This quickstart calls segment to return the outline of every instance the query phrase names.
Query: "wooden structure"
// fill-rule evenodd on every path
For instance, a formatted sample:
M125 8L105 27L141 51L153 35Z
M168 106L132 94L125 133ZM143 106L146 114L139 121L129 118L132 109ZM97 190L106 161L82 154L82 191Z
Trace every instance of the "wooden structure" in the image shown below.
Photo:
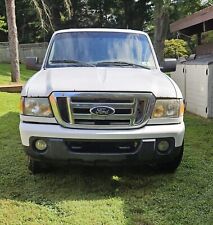
M170 24L170 31L173 32L179 32L189 36L195 34L201 34L202 32L206 32L212 30L213 30L213 6L210 6L191 15L174 22L175 23Z
M177 32L181 34L188 35L192 35L197 34L198 46L196 50L196 54L198 55L213 54L213 44L211 43L206 44L202 45L201 34L208 31L213 30L213 6L210 6L191 15L174 22L175 23L170 24L170 31L173 32Z

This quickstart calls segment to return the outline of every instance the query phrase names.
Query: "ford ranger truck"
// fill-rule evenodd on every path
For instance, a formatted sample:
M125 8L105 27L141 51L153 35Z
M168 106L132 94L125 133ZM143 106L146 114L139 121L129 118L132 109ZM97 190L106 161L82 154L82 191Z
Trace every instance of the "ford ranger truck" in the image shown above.
M29 169L33 173L43 172L50 164L64 163L68 165L73 164L98 165L136 165L149 164L168 170L173 171L178 167L182 159L185 126L183 120L184 107L182 95L177 85L165 74L161 71L150 39L146 33L140 31L116 29L68 29L55 32L50 41L41 69L30 79L22 90L21 97L20 132L22 142L29 159Z

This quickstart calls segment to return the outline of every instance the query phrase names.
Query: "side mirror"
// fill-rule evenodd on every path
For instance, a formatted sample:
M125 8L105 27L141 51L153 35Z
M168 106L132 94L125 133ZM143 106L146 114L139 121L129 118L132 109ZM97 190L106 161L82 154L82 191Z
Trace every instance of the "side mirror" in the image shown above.
M177 59L173 58L165 58L163 64L162 62L161 68L160 66L162 72L172 72L176 71L176 69Z
M37 57L26 57L26 62L25 60L26 64L26 68L32 70L39 71L41 68L41 63L40 65Z

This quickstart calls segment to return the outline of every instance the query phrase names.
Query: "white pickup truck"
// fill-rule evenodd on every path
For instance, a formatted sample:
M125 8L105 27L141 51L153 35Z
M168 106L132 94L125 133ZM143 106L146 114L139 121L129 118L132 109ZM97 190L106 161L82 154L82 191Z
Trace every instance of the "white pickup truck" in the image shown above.
M184 106L181 92L176 84L168 76L161 72L151 41L147 34L140 31L116 29L68 29L55 32L52 37L41 69L27 83L23 89L21 95L20 131L22 143L25 147L29 160L29 169L34 173L42 172L50 165L55 163L103 165L134 165L149 164L173 171L178 167L182 159L185 127L183 120Z

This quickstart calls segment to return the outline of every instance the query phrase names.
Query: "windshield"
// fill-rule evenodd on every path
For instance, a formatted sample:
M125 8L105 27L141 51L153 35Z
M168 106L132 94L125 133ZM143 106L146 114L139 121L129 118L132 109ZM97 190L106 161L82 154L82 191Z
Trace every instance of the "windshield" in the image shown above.
M156 67L155 62L151 48L148 40L146 36L142 34L133 33L111 32L68 32L64 33L60 33L56 35L52 43L47 62L46 67L56 67L79 66L96 66L135 67L135 68L142 67L148 69L155 69Z

